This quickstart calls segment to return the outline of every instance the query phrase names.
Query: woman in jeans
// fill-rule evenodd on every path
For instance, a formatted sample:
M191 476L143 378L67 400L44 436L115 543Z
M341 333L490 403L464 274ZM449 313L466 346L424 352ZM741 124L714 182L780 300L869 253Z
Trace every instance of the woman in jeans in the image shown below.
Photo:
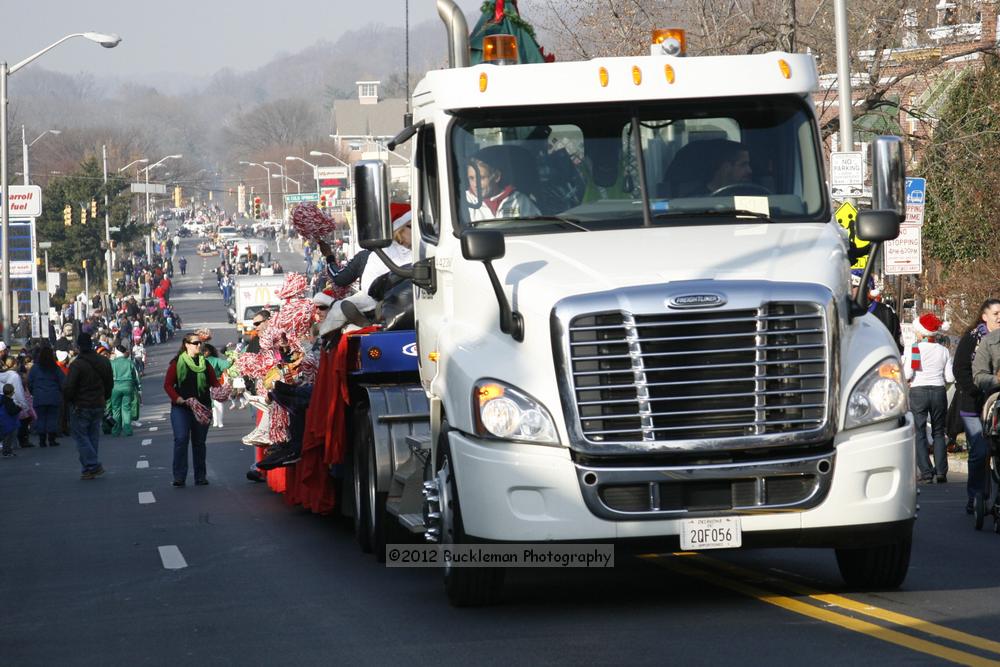
M207 485L206 452L206 441L211 413L211 398L209 388L220 384L213 368L201 354L201 340L193 333L184 334L182 345L176 357L170 361L164 381L164 388L171 400L171 425L174 437L173 478L172 486L183 487L186 482L188 467L187 455L189 441L193 456L194 479L196 485ZM196 406L191 405L192 401L201 405L208 417L204 422L199 421L195 413Z
M931 313L924 313L912 324L917 341L905 351L903 361L904 375L910 383L910 405L914 418L916 457L921 482L946 483L948 470L945 433L947 409L946 383L955 381L949 350L935 341L942 324L941 320ZM934 467L929 459L926 427L929 416L931 422L934 451Z
M975 495L985 492L985 462L989 445L983 434L980 412L982 408L983 393L973 380L972 366L980 340L990 332L1000 329L1000 299L987 299L980 308L980 320L971 327L960 340L956 349L953 365L956 388L955 400L962 420L969 450L967 491L968 499L966 507L967 513L972 514Z

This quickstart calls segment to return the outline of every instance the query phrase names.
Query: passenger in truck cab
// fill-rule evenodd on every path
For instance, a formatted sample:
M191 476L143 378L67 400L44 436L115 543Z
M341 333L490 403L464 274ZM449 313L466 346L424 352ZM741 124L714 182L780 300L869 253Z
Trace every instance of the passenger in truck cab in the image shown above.
M470 158L467 167L468 188L466 196L471 222L505 218L531 217L541 215L538 207L527 194L519 190L515 182L514 175L518 170L522 173L529 171L534 165L520 164L531 160L530 153L516 146L497 145L483 148Z

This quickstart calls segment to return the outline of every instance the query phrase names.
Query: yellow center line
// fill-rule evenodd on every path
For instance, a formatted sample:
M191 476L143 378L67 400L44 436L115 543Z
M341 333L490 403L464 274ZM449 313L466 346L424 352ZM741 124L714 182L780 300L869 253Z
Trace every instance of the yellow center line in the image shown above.
M838 595L826 593L788 580L767 575L703 554L684 554L694 556L696 561L744 578L759 579L766 576L768 581L796 594L807 596L820 602L836 606L930 635L1000 655L1000 642L995 641L966 633L910 616L877 607Z
M959 664L973 666L998 666L1000 662L918 638L866 621L818 607L814 605L758 588L749 584L731 579L684 562L682 558L655 558L650 558L654 563L683 574L701 579L711 584L731 590L783 609L905 648Z

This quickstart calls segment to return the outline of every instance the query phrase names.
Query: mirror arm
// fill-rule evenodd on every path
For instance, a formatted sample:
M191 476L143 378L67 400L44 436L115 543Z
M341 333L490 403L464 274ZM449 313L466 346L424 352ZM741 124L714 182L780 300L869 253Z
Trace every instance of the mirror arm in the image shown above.
M882 246L882 242L872 242L857 294L850 305L849 320L852 321L856 317L860 317L867 313L869 304L869 298L867 284L872 275L877 255Z
M422 260L408 267L402 267L398 265L389 258L382 248L375 248L371 251L377 255L394 275L412 280L414 284L432 294L436 291L436 275L433 260L429 259Z
M520 313L512 310L491 261L485 259L483 263L485 267L498 302L499 309L500 327L501 331L512 336L515 341L522 342L524 338L524 320Z

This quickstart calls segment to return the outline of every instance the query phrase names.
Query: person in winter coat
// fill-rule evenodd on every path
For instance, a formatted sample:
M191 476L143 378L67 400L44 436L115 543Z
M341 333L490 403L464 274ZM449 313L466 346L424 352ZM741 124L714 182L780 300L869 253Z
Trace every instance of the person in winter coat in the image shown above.
M986 458L989 444L983 434L981 417L984 395L974 381L972 367L980 341L993 331L1000 330L1000 299L987 299L980 308L980 320L971 327L961 338L956 348L953 364L956 387L955 401L964 429L969 450L967 492L968 499L966 509L970 515L973 511L973 505L976 495L985 493Z
M130 356L126 352L122 346L115 349L111 363L113 378L113 387L111 397L111 409L114 422L111 433L112 437L122 435L128 437L133 436L132 419L138 405L141 388L138 371Z
M66 378L63 372L58 366L54 351L48 346L44 346L39 351L37 363L33 364L28 374L28 387L33 399L33 406L36 413L34 428L39 437L39 447L58 446L57 436L60 431L60 413L63 401L62 394Z
M70 426L77 447L82 468L81 479L90 480L104 474L104 469L99 459L99 441L106 402L110 398L113 387L113 377L110 362L94 351L92 337L82 332L76 341L80 354L72 363L63 390L63 395L70 408Z
M0 445L2 445L2 456L6 458L16 456L13 446L17 439L19 424L18 416L21 410L14 400L14 386L10 384L3 384L2 389L2 396L0 396Z
M207 342L203 342L201 347L202 355L215 371L216 377L220 379L220 383L224 383L225 379L225 373L232 364L228 358L219 355L217 350L214 346ZM212 427L224 428L223 418L224 412L224 406L223 402L212 398ZM203 340L205 336L200 336Z
M948 468L945 436L947 407L946 383L955 381L949 349L935 341L943 322L932 313L924 313L913 324L913 330L918 340L904 353L903 364L904 376L910 383L910 405L914 418L916 458L922 482L946 483ZM930 463L926 429L928 416L931 422L934 452L934 467Z
M210 388L220 384L214 369L201 354L201 340L196 334L190 333L184 335L181 347L176 357L170 361L164 380L164 389L171 401L171 425L174 437L173 478L172 486L185 487L188 468L188 444L190 443L193 456L194 478L196 485L207 485L206 441L211 414L211 401ZM202 421L189 401L197 402L208 416Z

